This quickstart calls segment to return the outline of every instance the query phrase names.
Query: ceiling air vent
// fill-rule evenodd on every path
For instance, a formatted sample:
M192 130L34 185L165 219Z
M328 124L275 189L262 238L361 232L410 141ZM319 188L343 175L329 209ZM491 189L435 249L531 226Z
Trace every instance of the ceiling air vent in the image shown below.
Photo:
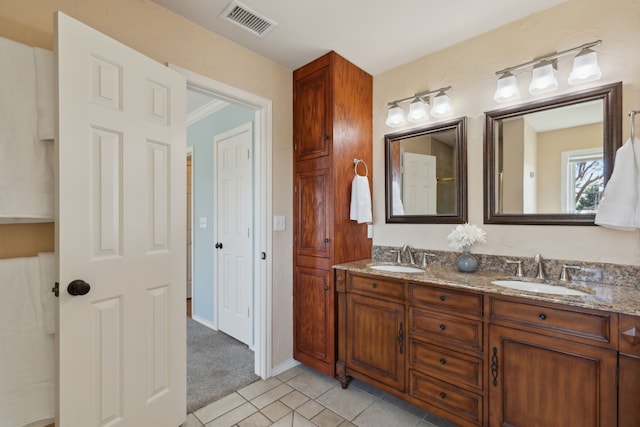
M263 16L261 16L246 6L239 2L234 0L226 8L221 15L224 19L233 23L261 38L265 36L277 26L277 23Z

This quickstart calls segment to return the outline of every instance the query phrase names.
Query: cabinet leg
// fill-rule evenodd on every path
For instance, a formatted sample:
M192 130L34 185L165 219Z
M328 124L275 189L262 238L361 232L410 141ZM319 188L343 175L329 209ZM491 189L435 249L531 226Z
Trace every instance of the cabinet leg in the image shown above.
M336 365L336 378L340 381L342 388L343 389L347 389L348 386L352 378L352 377L346 374L346 368L345 364L341 362L337 362Z

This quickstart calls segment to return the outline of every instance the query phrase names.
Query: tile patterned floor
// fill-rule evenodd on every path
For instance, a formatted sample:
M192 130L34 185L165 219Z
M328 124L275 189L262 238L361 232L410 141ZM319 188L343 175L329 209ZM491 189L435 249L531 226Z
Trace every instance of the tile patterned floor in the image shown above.
M182 427L344 427L455 427L455 426L397 398L356 380L352 381L348 389L343 390L337 381L320 374L309 368L299 365L275 377L256 382L189 415L186 423Z

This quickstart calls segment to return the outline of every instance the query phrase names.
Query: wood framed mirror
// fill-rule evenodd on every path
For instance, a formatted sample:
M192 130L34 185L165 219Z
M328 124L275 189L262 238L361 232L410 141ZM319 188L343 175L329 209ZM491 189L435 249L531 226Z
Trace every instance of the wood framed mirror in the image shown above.
M496 224L579 225L594 225L595 215L602 191L612 172L616 150L621 146L622 98L622 83L618 82L561 96L485 113L484 158L484 223Z
M467 172L466 149L466 117L456 119L420 128L385 135L385 175L386 223L464 223L467 219Z

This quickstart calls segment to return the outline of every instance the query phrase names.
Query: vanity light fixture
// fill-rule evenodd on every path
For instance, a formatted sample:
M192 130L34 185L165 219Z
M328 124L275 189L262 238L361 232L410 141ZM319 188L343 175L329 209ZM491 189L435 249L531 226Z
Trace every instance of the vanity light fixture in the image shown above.
M497 102L504 102L517 99L521 96L517 85L517 79L511 72L507 71L498 79L497 83L497 87L496 91L494 95L494 100Z
M428 108L430 95L437 94L433 99L433 105L430 112L432 116L438 118L447 116L452 114L452 110L449 97L445 92L451 89L450 86L431 91L424 91L402 99L392 101L388 103L389 107L388 115L385 124L390 127L398 127L404 125L409 121L411 123L419 123L425 121L429 118ZM408 101L411 101L408 114L405 119L405 114L403 109L398 104Z
M532 72L532 78L529 87L529 92L533 95L550 92L556 90L558 87L558 82L554 73L557 68L557 63L555 59L551 61L545 61L535 65Z
M573 67L568 80L569 84L574 85L594 81L601 78L601 72L597 62L596 52L590 49L602 43L602 39L593 42L535 59L531 61L504 69L496 72L499 77L493 99L497 102L505 102L519 98L519 94L516 77L511 72L533 66L531 81L529 87L529 92L534 95L552 91L558 89L558 83L554 73L557 68L557 59L575 52L579 52L574 59Z

